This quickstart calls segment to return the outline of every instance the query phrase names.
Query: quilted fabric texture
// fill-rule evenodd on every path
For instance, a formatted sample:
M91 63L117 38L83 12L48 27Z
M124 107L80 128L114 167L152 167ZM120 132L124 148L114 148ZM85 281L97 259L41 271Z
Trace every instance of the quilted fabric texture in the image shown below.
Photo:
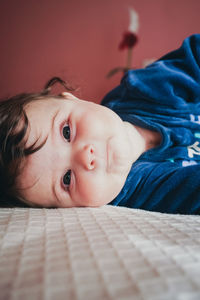
M200 216L169 215L119 207L104 206L100 208L43 209L32 209L20 208L0 210L0 299L22 300L27 299L85 299L89 300L108 299L145 299L152 300L159 299L200 300Z

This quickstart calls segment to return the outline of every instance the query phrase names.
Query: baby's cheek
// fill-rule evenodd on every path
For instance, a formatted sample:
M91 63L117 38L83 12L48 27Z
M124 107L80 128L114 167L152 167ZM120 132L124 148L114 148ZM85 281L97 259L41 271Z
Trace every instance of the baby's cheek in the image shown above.
M110 201L110 196L108 199L108 195L111 192L108 193L108 186L106 186L106 180L103 178L99 178L95 176L94 176L89 180L85 181L80 181L78 185L77 195L78 201L75 201L81 206L101 206L111 201L112 199Z

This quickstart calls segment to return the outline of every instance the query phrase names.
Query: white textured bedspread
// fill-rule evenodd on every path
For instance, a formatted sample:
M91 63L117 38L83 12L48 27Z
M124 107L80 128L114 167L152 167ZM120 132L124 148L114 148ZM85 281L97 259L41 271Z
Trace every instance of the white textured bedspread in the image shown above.
M169 215L119 207L105 206L100 208L43 209L0 209L0 299L25 299L29 300L34 299L82 299L90 300L119 299L123 300L130 299L145 299L152 300L161 299L200 300L200 216Z

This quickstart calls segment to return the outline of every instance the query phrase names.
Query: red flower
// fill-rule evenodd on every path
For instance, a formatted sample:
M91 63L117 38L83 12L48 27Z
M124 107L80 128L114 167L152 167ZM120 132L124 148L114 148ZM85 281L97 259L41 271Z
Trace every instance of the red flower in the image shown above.
M138 38L136 34L132 32L128 31L126 31L123 35L123 39L119 45L119 50L122 50L126 48L131 48L135 46L138 41Z

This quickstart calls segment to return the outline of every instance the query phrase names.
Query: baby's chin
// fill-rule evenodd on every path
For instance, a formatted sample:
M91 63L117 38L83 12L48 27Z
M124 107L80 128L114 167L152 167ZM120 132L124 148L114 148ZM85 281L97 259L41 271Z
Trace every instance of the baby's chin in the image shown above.
M100 207L104 205L109 204L120 192L122 188L114 191L113 190L106 194L105 191L102 191L98 196L97 194L92 197L91 197L87 199L85 198L78 202L76 206L85 207Z
M98 199L99 200L95 199L94 200L86 201L82 201L82 203L81 204L76 206L77 207L100 207L107 204L111 202L113 200Z

